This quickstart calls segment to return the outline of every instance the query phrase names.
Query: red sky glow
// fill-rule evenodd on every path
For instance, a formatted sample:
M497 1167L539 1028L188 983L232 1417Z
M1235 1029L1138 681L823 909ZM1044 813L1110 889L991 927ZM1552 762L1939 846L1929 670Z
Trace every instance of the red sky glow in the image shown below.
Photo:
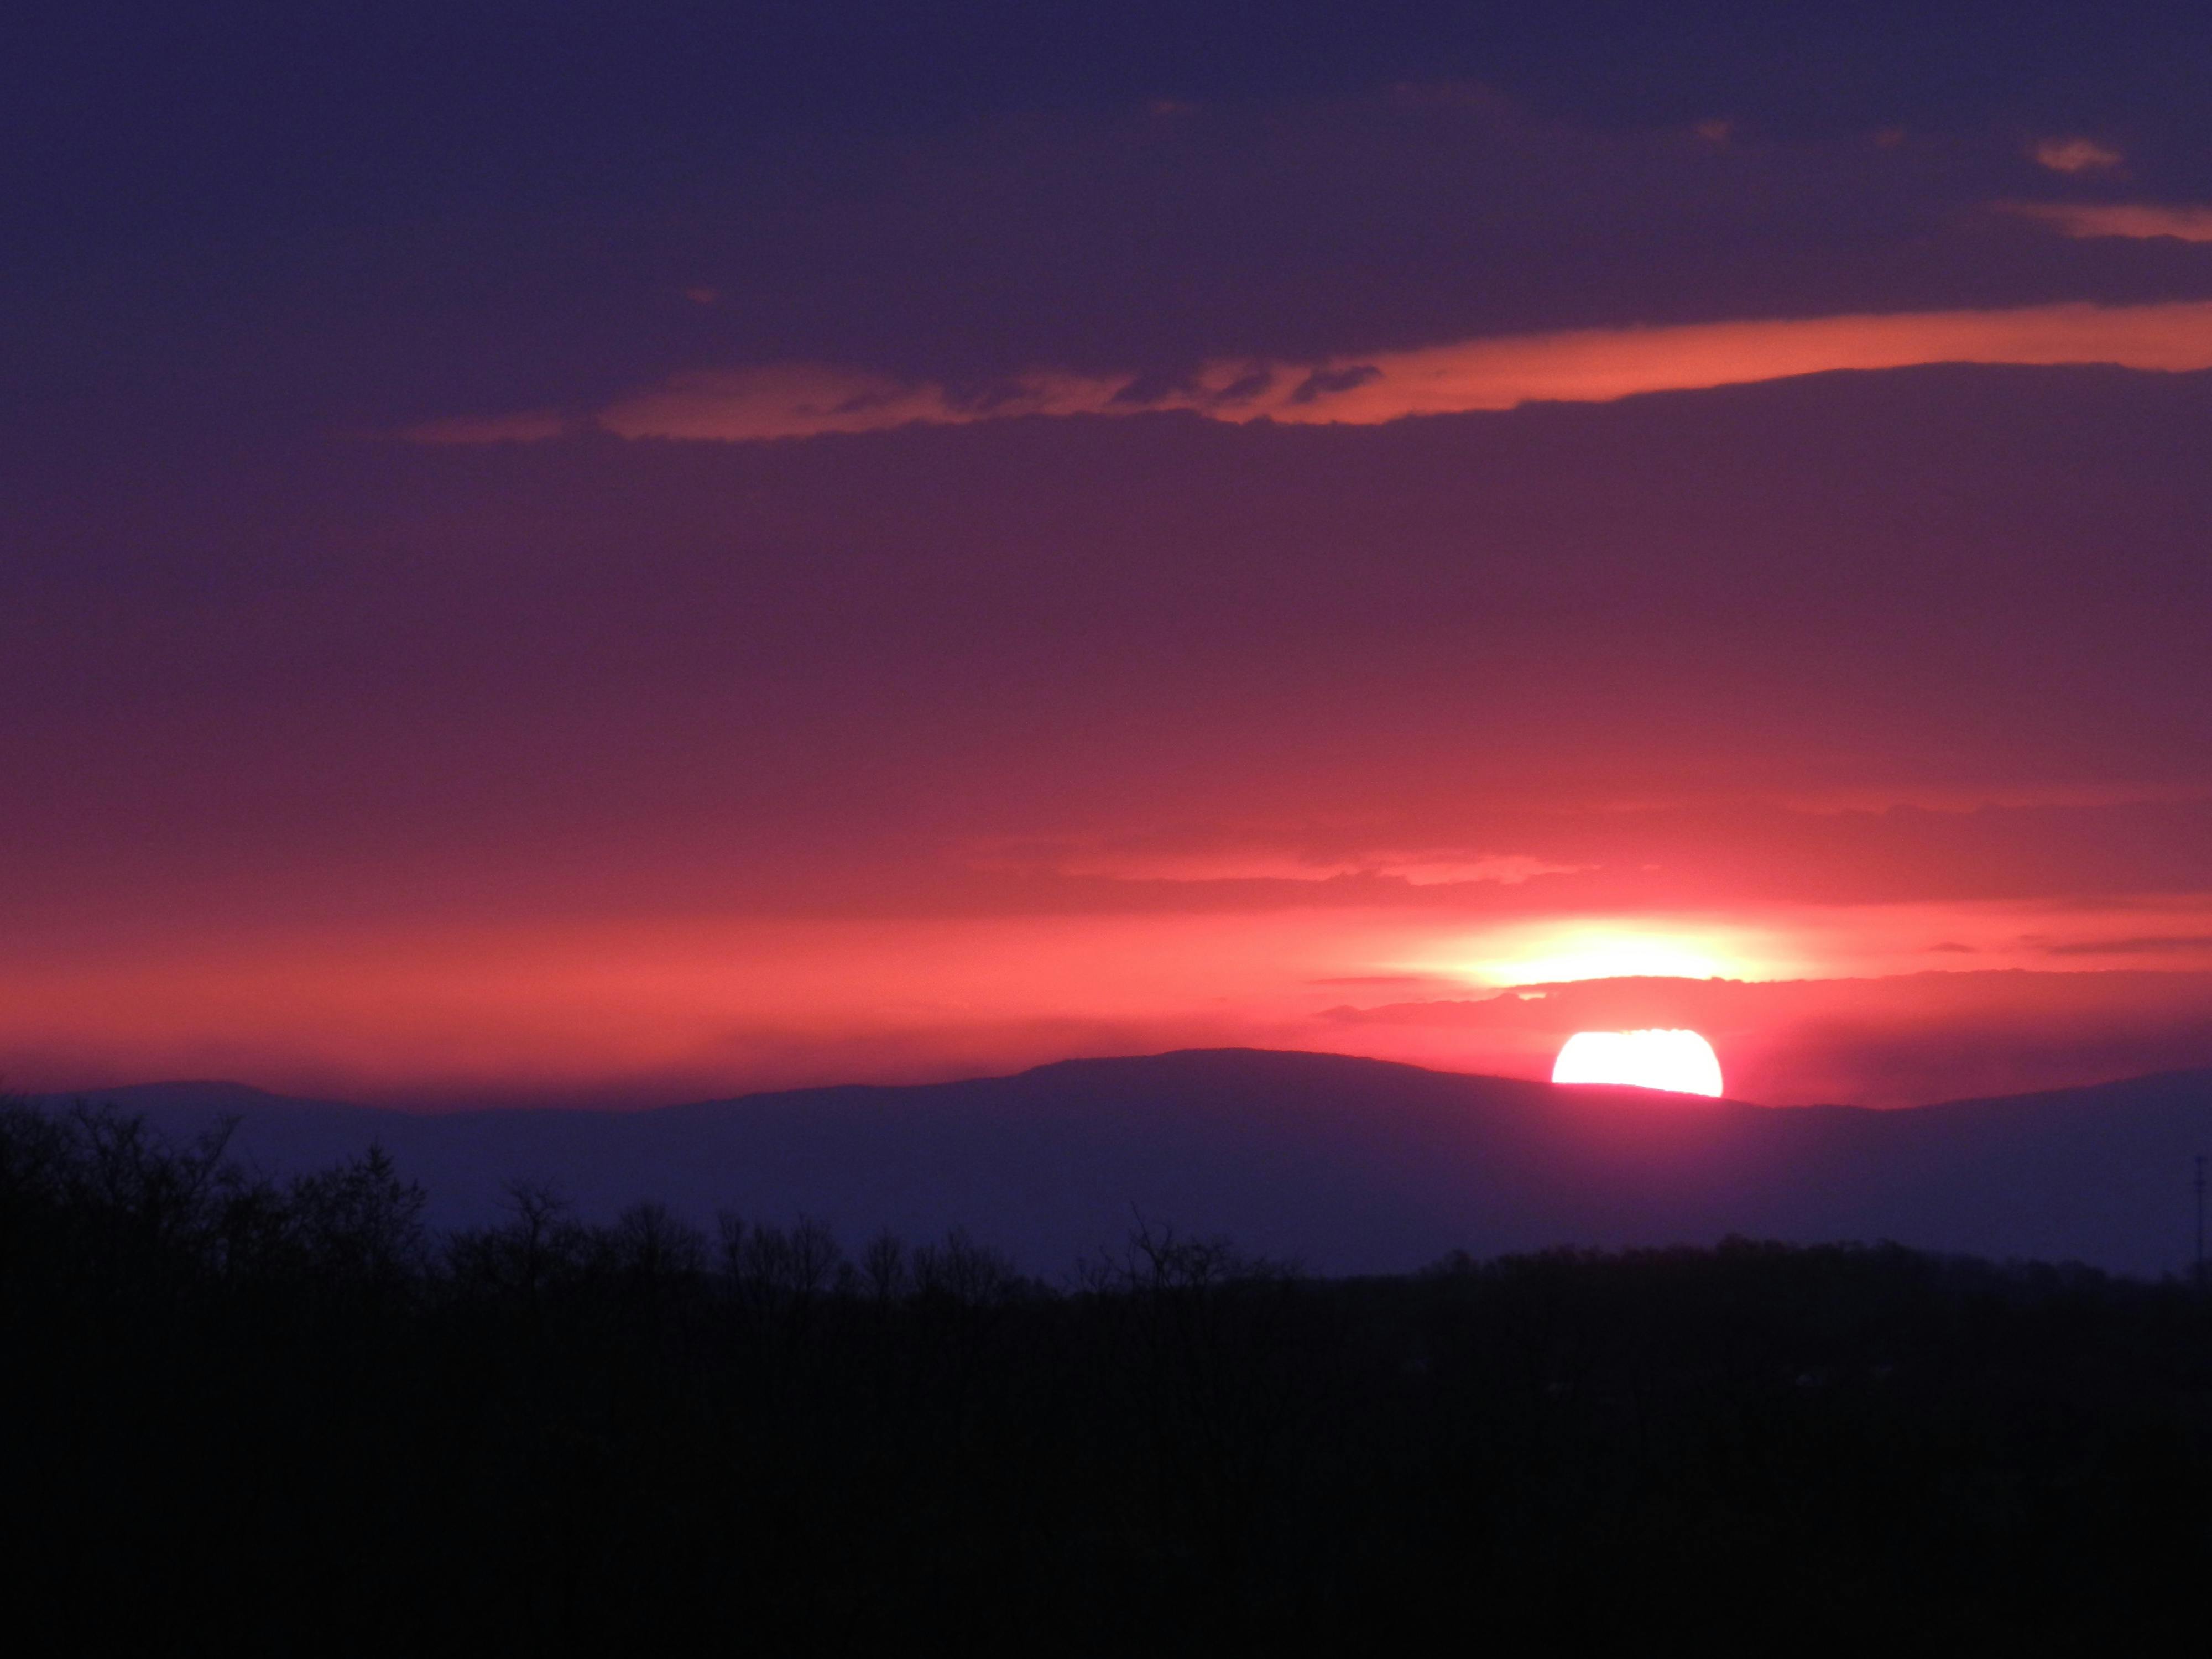
M1227 1043L1322 1049L1538 1078L1575 1030L1688 1026L1714 1042L1732 1093L1771 1103L1914 1102L2212 1064L2212 195L2192 100L2109 120L2054 77L1974 108L1853 82L1819 99L1657 93L1391 64L1195 91L977 74L975 108L868 102L838 117L720 95L669 107L708 137L617 143L664 113L480 110L441 126L334 102L312 188L196 128L178 157L86 152L74 191L44 197L42 257L9 254L16 438L0 461L0 1074L10 1087L86 1087L187 1075L434 1108L477 1101L647 1103L787 1084L956 1077L1084 1054Z

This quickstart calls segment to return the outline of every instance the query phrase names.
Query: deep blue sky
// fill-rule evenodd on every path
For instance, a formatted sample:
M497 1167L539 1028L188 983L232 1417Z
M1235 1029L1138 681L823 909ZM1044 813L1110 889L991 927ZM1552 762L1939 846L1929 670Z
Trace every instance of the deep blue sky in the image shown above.
M883 326L891 283L809 307L831 214L879 222L915 175L1085 143L1158 100L1190 103L1218 130L1200 136L1199 217L1268 185L1233 166L1267 122L1303 128L1315 150L1367 145L1354 192L1309 178L1270 211L1301 202L1311 244L1369 237L1401 260L1407 220L1439 210L1455 176L1412 138L1376 134L1363 103L1392 85L1487 88L1528 124L1622 137L1725 118L1747 136L1815 151L1894 126L1960 170L2050 132L2089 131L2124 143L2133 188L2173 198L2212 194L2212 117L2201 94L2212 21L2194 7L1275 4L474 4L47 7L16 24L0 73L0 179L9 231L0 246L14 421L101 422L120 402L161 422L403 419L450 405L597 393L695 354L889 356L944 365L994 343L951 297L942 252L848 227L848 246L869 257L915 258L906 313ZM1152 183L1079 170L1066 187L1106 192L1105 224L1149 244L1138 286L1087 290L1051 263L1090 205L1067 197L961 228L976 243L1027 243L1062 325L1016 315L994 331L1000 349L1079 356L1095 334L1140 335L1112 312L1164 312L1152 337L1115 340L1157 356L1191 352L1235 299L1144 291L1245 276L1195 223L1162 225L1131 198ZM1408 330L1595 320L1698 309L1664 280L1605 283L1542 239L1516 257L1510 204L1504 244L1483 243L1501 297L1399 302ZM714 324L644 301L696 284L761 290L769 313ZM1761 269L1735 294L1784 311L1816 297ZM1911 240L1896 202L1862 244ZM963 255L1002 265L1022 250L1000 245ZM1623 241L1622 258L1652 258L1650 234ZM1723 271L1690 269L1680 283L1714 284Z

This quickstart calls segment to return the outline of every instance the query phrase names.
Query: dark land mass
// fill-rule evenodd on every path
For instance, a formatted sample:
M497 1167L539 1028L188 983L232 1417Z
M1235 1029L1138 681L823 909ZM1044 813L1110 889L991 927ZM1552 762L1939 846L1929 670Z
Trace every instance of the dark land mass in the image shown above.
M2046 1093L1882 1111L1846 1107L1771 1109L1733 1102L1457 1074L1327 1054L1225 1050L1057 1063L1009 1077L918 1086L817 1088L636 1112L507 1109L418 1114L285 1100L228 1085L152 1085L102 1095L181 1139L234 1115L234 1154L253 1168L286 1177L380 1146L429 1190L434 1225L486 1225L504 1213L506 1183L521 1178L565 1195L585 1218L603 1221L646 1198L702 1226L725 1208L781 1223L810 1215L857 1237L886 1227L914 1237L963 1226L1032 1273L1052 1274L1125 1235L1133 1210L1155 1223L1230 1233L1254 1249L1332 1273L1408 1271L1455 1248L1483 1256L1551 1247L1711 1244L1732 1233L1802 1243L1888 1240L1939 1252L2086 1263L2143 1276L2185 1268L2192 1257L2192 1158L2212 1148L2212 1072L2181 1073Z
M2038 1655L2193 1640L2212 1547L2212 1315L2192 1286L1875 1247L1776 1243L1444 1259L1411 1276L1321 1279L1152 1227L1052 1287L960 1234L916 1245L879 1236L848 1256L824 1230L722 1220L706 1232L650 1204L592 1226L521 1188L498 1224L430 1236L422 1194L378 1155L276 1183L114 1114L0 1109L0 1478L16 1651L1224 1653L1451 1644L1574 1653L1695 1639L1726 1650L1985 1647ZM1618 1127L1616 1108L1595 1096L1566 1106L1573 1123ZM1174 1067L1252 1066L1250 1057L1197 1056Z

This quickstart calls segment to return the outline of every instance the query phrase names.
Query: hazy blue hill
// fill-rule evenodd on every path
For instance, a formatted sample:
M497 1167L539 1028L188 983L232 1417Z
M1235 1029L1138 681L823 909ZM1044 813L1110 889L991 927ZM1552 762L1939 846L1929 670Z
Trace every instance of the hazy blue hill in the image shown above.
M2183 1267L2191 1251L2191 1158L2212 1147L2212 1072L2178 1073L2049 1093L1878 1112L1844 1107L1776 1109L1731 1102L1447 1073L1339 1055L1228 1049L1057 1063L1009 1077L903 1087L842 1087L763 1094L641 1112L495 1110L421 1115L284 1098L222 1084L164 1084L103 1093L174 1136L198 1133L224 1113L238 1116L237 1153L275 1175L318 1166L378 1141L432 1192L434 1220L451 1225L492 1218L511 1179L554 1187L593 1217L650 1196L704 1220L720 1206L778 1223L802 1212L830 1221L850 1243L886 1225L914 1237L961 1225L1046 1273L1122 1236L1132 1212L1334 1272L1407 1269L1458 1247L1482 1255L1552 1245L1710 1242L1732 1231L1799 1242L1888 1238L1931 1249L2081 1261L2147 1273Z

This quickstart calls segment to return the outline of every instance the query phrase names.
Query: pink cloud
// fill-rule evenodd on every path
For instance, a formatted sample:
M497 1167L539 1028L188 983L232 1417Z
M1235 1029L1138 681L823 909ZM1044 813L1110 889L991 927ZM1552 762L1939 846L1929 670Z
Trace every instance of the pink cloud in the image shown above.
M1037 414L1097 413L1108 410L1127 378L1091 379L1053 373L1025 376L971 399L957 398L943 386L829 365L788 363L730 371L700 371L678 375L655 388L619 401L599 413L598 425L620 436L743 441L884 430L915 423L948 424Z
M2192 242L2212 242L2212 208L2199 206L2169 206L2153 204L2005 204L2001 210L2043 223L2063 235L2075 240L2167 238Z
M1173 386L1154 388L1133 377L1036 370L972 392L837 366L801 363L683 374L602 410L593 423L621 437L744 442L1039 416L1109 415L1183 410L1223 422L1373 425L1415 416L1508 410L1534 402L1607 402L1643 393L1740 385L1842 370L1882 370L1935 363L2105 364L2143 370L2184 372L2212 368L2212 301L2110 306L2078 302L2006 309L1844 315L1503 336L1298 363L1244 359L1214 359ZM484 442L551 438L572 428L556 413L540 410L498 419L434 422L403 434L421 442Z
M2040 365L2098 363L2145 369L2191 370L2212 368L2212 303L2185 302L2112 307L2077 303L2001 310L1847 315L1814 319L1729 322L1643 329L1579 331L1481 340L1371 356L1374 378L1306 404L1267 410L1275 420L1371 423L1414 414L1506 409L1538 401L1604 402L1648 392L1706 388L1839 370L1876 370L1944 362Z
M2124 158L2118 149L2084 137L2042 139L2030 151L2037 163L2049 170L2071 175L2112 171L2121 165Z
M1412 888L1480 884L1516 886L1544 875L1577 873L1589 866L1555 862L1525 854L1495 854L1465 849L1363 849L1349 853L1319 854L1288 848L1254 844L1177 849L1134 848L1013 848L987 853L975 862L976 868L1139 883L1292 882L1311 884L1362 878L1399 881Z

